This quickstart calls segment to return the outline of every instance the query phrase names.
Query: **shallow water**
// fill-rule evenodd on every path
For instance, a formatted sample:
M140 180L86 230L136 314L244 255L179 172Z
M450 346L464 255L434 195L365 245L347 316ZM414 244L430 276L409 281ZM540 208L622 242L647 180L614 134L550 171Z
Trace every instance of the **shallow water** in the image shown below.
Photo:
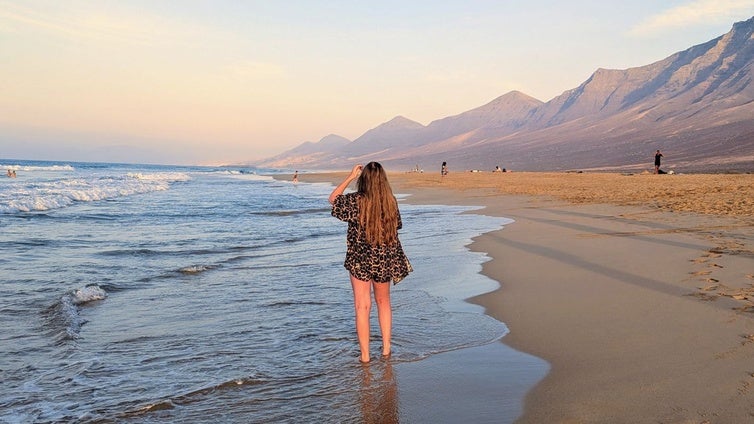
M470 208L400 204L404 223L401 239L416 271L393 289L394 324L393 357L389 363L379 362L366 371L358 364L350 285L343 264L346 225L331 217L327 197L332 187L325 184L295 184L257 175L255 169L0 161L0 169L17 168L18 179L0 179L0 323L4 329L0 336L0 419L6 422L214 422L225 419L240 422L291 422L304 417L309 421L360 422L374 401L395 388L392 364L423 359L436 353L489 343L505 335L505 325L482 314L481 308L459 300L497 287L496 283L478 274L485 256L464 248L473 236L502 227L507 220L461 213ZM379 331L373 318L373 350L379 352Z

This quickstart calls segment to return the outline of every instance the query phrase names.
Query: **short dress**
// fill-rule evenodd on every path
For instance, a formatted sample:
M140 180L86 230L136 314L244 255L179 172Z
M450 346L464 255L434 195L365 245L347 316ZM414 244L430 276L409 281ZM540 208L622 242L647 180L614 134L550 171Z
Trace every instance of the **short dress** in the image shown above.
M331 215L348 223L347 238L347 251L344 266L352 275L362 281L387 282L391 281L396 284L406 277L413 269L403 250L401 243L396 237L395 243L372 246L366 240L366 234L359 222L359 210L358 199L362 195L356 192L335 197ZM398 211L398 229L402 228L400 213Z

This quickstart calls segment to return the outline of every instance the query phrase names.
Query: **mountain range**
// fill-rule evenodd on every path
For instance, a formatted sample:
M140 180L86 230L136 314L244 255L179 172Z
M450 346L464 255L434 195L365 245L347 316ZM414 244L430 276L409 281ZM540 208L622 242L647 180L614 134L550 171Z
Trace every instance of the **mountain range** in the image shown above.
M703 44L697 45L649 65L621 70L598 69L578 87L567 91L545 103L518 91L509 92L484 105L460 114L436 120L425 126L400 115L372 129L352 141L336 135L328 135L316 143L306 142L292 149L254 164L265 167L308 169L345 169L354 163L376 160L393 169L412 169L417 165L439 169L440 162L447 161L453 170L472 169L490 170L497 166L513 170L543 171L568 170L638 170L652 168L655 149L663 150L665 166L685 171L754 171L754 17L746 21L735 23L730 32Z

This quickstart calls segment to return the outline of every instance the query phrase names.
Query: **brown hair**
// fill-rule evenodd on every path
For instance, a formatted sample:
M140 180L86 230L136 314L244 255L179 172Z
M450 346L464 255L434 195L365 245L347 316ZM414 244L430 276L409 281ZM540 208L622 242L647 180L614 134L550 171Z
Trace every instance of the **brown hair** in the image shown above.
M360 213L359 221L366 234L366 241L371 245L391 244L397 240L398 220L398 209L397 202L393 194L383 167L377 162L369 162L362 170L357 183L358 191L361 195L358 200Z

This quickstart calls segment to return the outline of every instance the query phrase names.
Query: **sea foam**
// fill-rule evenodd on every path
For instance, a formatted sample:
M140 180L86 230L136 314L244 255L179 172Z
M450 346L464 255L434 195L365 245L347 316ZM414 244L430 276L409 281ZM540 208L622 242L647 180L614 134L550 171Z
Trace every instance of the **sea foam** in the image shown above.
M38 171L65 171L63 172L75 171L74 167L70 165L60 165L38 166L29 165L7 164L0 164L0 169L9 169L19 171L29 172Z
M92 202L145 193L168 190L172 183L187 181L191 179L186 173L160 173L150 174L130 173L124 176L91 177L85 178L71 178L14 185L0 192L0 213L9 213L39 211L63 208L78 202Z
M94 301L98 300L102 300L106 298L107 294L103 289L95 285L91 286L87 286L77 289L71 293L71 302L75 305L80 305Z
M82 326L86 323L85 319L80 316L79 309L82 305L99 300L104 300L107 296L106 291L98 286L94 285L88 285L68 292L62 296L59 301L48 310L50 314L48 318L53 329L57 329L60 333L61 340L77 339Z

